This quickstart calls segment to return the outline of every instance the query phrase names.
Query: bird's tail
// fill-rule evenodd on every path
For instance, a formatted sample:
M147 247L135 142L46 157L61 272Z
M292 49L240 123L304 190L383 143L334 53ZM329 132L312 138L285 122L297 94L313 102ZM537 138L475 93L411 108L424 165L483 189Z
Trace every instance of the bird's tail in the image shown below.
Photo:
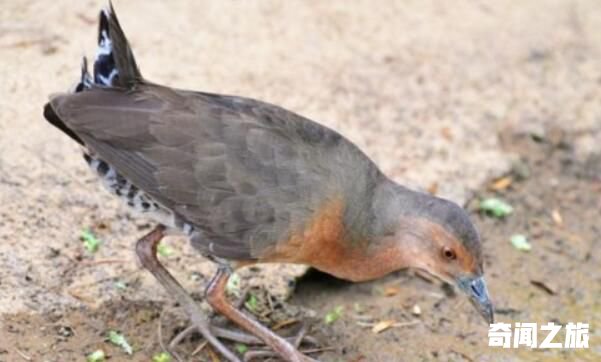
M109 87L131 88L142 79L142 77L126 37L120 25L113 7L110 2L108 7L101 10L99 17L98 40L98 46L93 67L93 77L88 73L87 66L87 62L84 56L82 67L81 78L75 87L74 92L82 91L89 88L94 85Z

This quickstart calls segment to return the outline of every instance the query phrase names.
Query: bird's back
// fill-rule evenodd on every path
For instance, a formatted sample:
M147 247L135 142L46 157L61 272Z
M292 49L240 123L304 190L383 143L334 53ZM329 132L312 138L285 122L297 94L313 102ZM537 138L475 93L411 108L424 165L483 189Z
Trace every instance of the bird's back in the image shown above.
M179 218L203 234L203 238L214 245L209 252L221 257L256 258L266 248L286 238L286 234L301 226L324 204L334 198L355 199L359 193L366 193L379 174L372 162L351 143L334 131L279 107L247 98L175 90L151 84L140 83L132 90L93 87L83 92L55 96L50 103L53 110L69 129L77 135L90 150L125 178ZM230 249L237 253L228 254Z

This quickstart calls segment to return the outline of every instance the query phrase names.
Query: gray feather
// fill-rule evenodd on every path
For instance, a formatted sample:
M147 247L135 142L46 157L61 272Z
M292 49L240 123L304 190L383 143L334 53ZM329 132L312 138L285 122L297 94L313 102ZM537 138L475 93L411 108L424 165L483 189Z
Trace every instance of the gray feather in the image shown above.
M195 242L199 248L206 249L211 241L213 255L226 258L257 258L265 249L286 238L290 232L301 227L328 198L341 196L351 204L356 200L371 200L366 196L381 175L372 162L351 143L334 131L279 107L251 99L175 90L155 85L141 83L133 90L91 88L85 92L55 96L50 101L52 108L64 123L83 140L86 145L130 181L187 222L202 231L205 240ZM348 205L355 210L361 210L362 205Z

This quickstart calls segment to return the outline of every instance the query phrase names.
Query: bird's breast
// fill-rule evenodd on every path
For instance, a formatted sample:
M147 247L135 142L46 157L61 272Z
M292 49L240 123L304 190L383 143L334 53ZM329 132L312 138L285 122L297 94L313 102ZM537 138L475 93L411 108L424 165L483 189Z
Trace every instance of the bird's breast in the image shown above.
M286 238L267 250L259 260L261 262L279 262L305 264L342 279L357 281L376 279L396 269L396 263L397 259L393 253L382 250L375 253L370 249L370 240L354 238L349 232L348 227L344 222L344 215L346 204L343 199L338 197L327 201L307 220L303 226L290 232Z

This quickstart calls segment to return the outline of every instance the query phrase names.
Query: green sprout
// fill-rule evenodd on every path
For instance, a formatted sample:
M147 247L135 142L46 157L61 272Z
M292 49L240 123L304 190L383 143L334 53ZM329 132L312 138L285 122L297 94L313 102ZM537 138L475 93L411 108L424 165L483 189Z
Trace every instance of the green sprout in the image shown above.
M118 280L113 283L113 285L114 287L119 290L123 290L127 289L127 283L121 280Z
M228 280L226 286L226 290L230 295L239 296L240 294L240 286L241 282L240 277L237 273L233 273Z
M133 349L126 339L124 335L116 331L112 330L110 330L108 336L108 340L113 344L121 348L128 354L133 354Z
M502 218L512 213L513 209L511 205L500 199L496 198L488 198L480 202L479 208L480 210L498 218Z
M174 252L173 249L166 244L161 242L162 243L159 243L157 247L157 251L160 256L167 257L171 256Z
M511 236L510 241L514 248L521 251L530 251L532 248L532 246L527 239L526 236L519 234L518 234Z
M324 323L327 324L332 324L342 316L344 310L344 306L337 306L335 309L327 313L324 318Z
M167 352L162 352L155 354L152 358L152 362L171 362L172 360L172 356Z
M104 362L106 357L104 351L102 350L97 350L91 353L86 356L86 362Z
M101 241L88 229L81 231L81 236L80 236L83 241L85 249L90 253L94 253L99 249L101 242Z
M248 346L244 344L240 343L237 343L235 346L236 351L240 354L243 355L244 355L247 350L248 352Z
M248 298L244 305L249 311L254 312L257 310L258 306L258 300L256 296L254 294L250 293Z

